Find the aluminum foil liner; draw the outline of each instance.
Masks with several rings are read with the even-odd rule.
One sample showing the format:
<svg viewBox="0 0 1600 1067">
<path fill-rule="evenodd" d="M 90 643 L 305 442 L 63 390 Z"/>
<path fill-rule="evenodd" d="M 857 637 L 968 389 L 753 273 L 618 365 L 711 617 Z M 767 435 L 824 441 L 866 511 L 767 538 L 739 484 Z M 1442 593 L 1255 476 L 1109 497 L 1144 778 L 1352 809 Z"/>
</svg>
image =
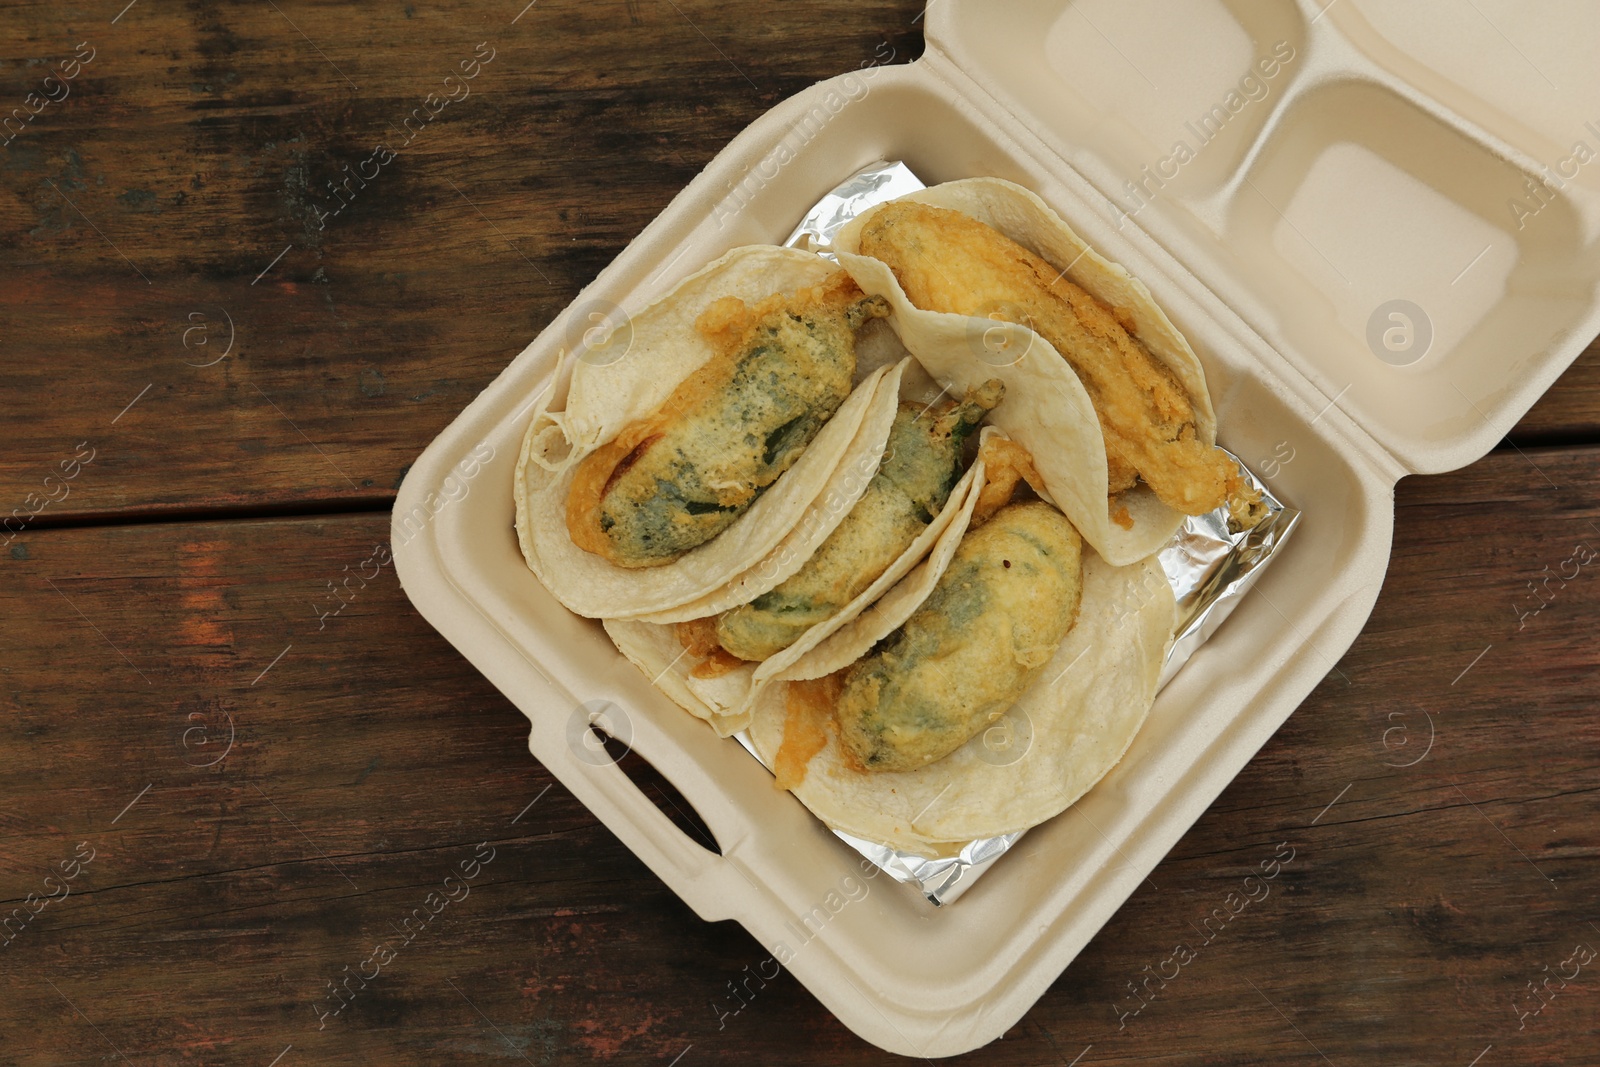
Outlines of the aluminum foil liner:
<svg viewBox="0 0 1600 1067">
<path fill-rule="evenodd" d="M 1157 556 L 1178 602 L 1178 627 L 1157 689 L 1164 687 L 1230 614 L 1298 524 L 1300 512 L 1283 504 L 1241 461 L 1240 470 L 1261 493 L 1269 514 L 1254 529 L 1230 532 L 1226 506 L 1206 514 L 1189 518 Z M 1024 831 L 968 842 L 953 856 L 932 858 L 893 849 L 834 830 L 836 835 L 896 880 L 915 886 L 934 907 L 952 903 L 1023 835 Z M 877 162 L 855 174 L 823 198 L 805 217 L 785 244 L 833 258 L 827 249 L 838 229 L 872 206 L 926 186 L 901 162 Z M 754 756 L 755 751 L 744 732 L 734 736 Z"/>
<path fill-rule="evenodd" d="M 836 259 L 828 249 L 837 231 L 871 207 L 927 187 L 902 162 L 879 162 L 870 165 L 849 178 L 823 197 L 807 214 L 785 242 L 786 246 L 817 252 L 830 261 Z"/>
<path fill-rule="evenodd" d="M 1300 521 L 1300 511 L 1283 505 L 1241 461 L 1230 453 L 1246 478 L 1260 491 L 1269 514 L 1254 528 L 1237 534 L 1229 531 L 1226 507 L 1200 516 L 1190 517 L 1157 556 L 1177 600 L 1179 622 L 1174 645 L 1169 652 L 1158 687 L 1159 692 L 1229 615 Z"/>
</svg>

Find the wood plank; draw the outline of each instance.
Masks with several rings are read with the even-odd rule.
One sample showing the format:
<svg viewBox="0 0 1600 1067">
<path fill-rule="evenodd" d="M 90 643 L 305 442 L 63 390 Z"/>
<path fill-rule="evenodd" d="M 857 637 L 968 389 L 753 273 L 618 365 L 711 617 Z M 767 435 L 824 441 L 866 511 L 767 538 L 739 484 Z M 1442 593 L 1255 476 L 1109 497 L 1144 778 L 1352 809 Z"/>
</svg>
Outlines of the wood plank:
<svg viewBox="0 0 1600 1067">
<path fill-rule="evenodd" d="M 94 464 L 40 522 L 131 511 L 194 515 L 197 508 L 270 509 L 291 503 L 382 505 L 419 452 L 733 136 L 772 106 L 815 81 L 877 62 L 906 62 L 920 53 L 919 0 L 826 1 L 804 5 L 542 1 L 533 7 L 476 0 L 360 6 L 297 0 L 274 5 L 136 4 L 117 19 L 51 3 L 9 5 L 0 33 L 0 114 L 21 103 L 84 41 L 88 57 L 60 103 L 48 105 L 0 150 L 0 316 L 7 324 L 0 515 L 19 505 L 80 441 L 99 450 Z M 431 93 L 466 93 L 428 123 L 409 118 Z M 476 72 L 469 84 L 442 82 L 463 63 Z M 348 170 L 368 177 L 335 194 Z"/>
<path fill-rule="evenodd" d="M 387 566 L 337 616 L 318 621 L 329 583 L 360 569 L 388 532 L 382 514 L 209 523 L 166 523 L 28 533 L 1 556 L 0 605 L 6 616 L 0 744 L 17 755 L 0 778 L 0 897 L 13 909 L 85 841 L 94 860 L 0 952 L 0 1021 L 8 1062 L 272 1063 L 538 1063 L 899 1063 L 854 1038 L 785 973 L 732 1015 L 727 987 L 768 957 L 735 923 L 702 924 L 526 753 L 526 721 L 412 611 Z M 1585 566 L 1519 629 L 1529 579 L 1600 542 L 1595 450 L 1496 453 L 1463 473 L 1402 482 L 1391 575 L 1363 636 L 1301 708 L 1007 1038 L 961 1061 L 1001 1065 L 1161 1063 L 1473 1063 L 1583 1063 L 1600 1024 L 1591 967 L 1536 1015 L 1520 1019 L 1512 1004 L 1583 944 L 1600 949 L 1592 903 L 1600 886 L 1600 769 L 1595 766 L 1600 576 Z M 463 900 L 448 905 L 321 1029 L 329 983 L 359 968 L 483 841 L 496 851 Z M 1205 941 L 1195 928 L 1285 843 L 1294 852 L 1267 892 Z M 1132 995 L 1182 942 L 1196 953 L 1174 979 L 1151 979 L 1142 1010 Z"/>
<path fill-rule="evenodd" d="M 1594 442 L 1600 439 L 1600 339 L 1596 339 L 1517 425 L 1510 436 L 1520 444 Z"/>
<path fill-rule="evenodd" d="M 95 463 L 37 518 L 54 524 L 128 512 L 176 515 L 386 504 L 417 453 L 731 137 L 769 107 L 815 80 L 884 60 L 903 63 L 921 53 L 919 3 L 903 0 L 806 6 L 542 2 L 515 21 L 486 0 L 451 0 L 434 5 L 359 9 L 323 3 L 227 7 L 136 4 L 113 24 L 42 3 L 13 6 L 0 30 L 0 98 L 20 103 L 83 42 L 93 54 L 59 104 L 50 105 L 0 149 L 0 313 L 8 323 L 6 384 L 0 403 L 9 446 L 0 456 L 0 515 L 25 503 L 81 441 L 96 451 Z M 1600 359 L 1593 348 L 1516 430 L 1517 440 L 1590 440 L 1600 433 Z M 483 41 L 493 54 L 460 99 L 419 130 L 404 120 Z M 398 150 L 395 158 L 340 197 L 329 186 L 371 159 L 378 143 Z"/>
</svg>

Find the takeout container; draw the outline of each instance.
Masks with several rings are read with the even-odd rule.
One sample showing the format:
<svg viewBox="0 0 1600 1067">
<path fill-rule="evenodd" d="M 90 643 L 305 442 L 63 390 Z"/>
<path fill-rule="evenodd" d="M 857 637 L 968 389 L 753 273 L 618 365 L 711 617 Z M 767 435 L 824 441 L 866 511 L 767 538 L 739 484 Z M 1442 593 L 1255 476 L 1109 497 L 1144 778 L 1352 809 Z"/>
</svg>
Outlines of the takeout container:
<svg viewBox="0 0 1600 1067">
<path fill-rule="evenodd" d="M 1509 4 L 1480 0 L 1481 20 L 1442 2 L 1125 0 L 1117 4 L 941 0 L 928 10 L 927 54 L 913 65 L 851 73 L 803 91 L 753 123 L 434 441 L 407 475 L 394 511 L 394 559 L 414 605 L 530 718 L 530 750 L 705 920 L 737 919 L 849 1027 L 881 1048 L 921 1057 L 955 1054 L 989 1042 L 1015 1023 L 1346 650 L 1369 615 L 1389 560 L 1393 485 L 1402 475 L 1459 468 L 1489 451 L 1600 329 L 1600 165 L 1574 162 L 1576 141 L 1600 150 L 1600 80 L 1584 47 L 1600 35 L 1600 12 L 1573 0 L 1541 23 Z M 598 624 L 567 613 L 523 564 L 513 529 L 512 472 L 535 399 L 598 310 L 637 309 L 734 245 L 782 242 L 801 214 L 838 181 L 878 158 L 903 159 L 928 184 L 981 174 L 1008 178 L 1037 192 L 1098 250 L 1142 279 L 1203 360 L 1224 444 L 1306 513 L 1296 541 L 1163 693 L 1123 762 L 1073 808 L 1031 832 L 956 905 L 936 912 L 886 877 L 867 880 L 852 853 L 741 749 L 677 708 L 612 647 Z M 683 835 L 614 765 L 583 745 L 591 709 L 612 702 L 609 724 L 689 800 L 716 836 L 720 857 Z"/>
</svg>

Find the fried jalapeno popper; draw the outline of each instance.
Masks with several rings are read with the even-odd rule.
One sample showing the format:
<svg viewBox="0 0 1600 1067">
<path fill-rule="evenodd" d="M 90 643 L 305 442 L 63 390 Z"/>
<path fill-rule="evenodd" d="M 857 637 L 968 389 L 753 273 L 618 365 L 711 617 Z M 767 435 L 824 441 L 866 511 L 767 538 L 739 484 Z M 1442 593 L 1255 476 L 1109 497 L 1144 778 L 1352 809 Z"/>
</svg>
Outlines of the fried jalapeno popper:
<svg viewBox="0 0 1600 1067">
<path fill-rule="evenodd" d="M 1026 326 L 1047 340 L 1075 371 L 1092 401 L 1104 439 L 1111 496 L 1132 487 L 1142 478 L 1162 503 L 1183 514 L 1198 515 L 1231 502 L 1237 520 L 1249 526 L 1257 505 L 1231 458 L 1199 437 L 1193 402 L 1173 375 L 1134 334 L 1124 314 L 1102 303 L 1046 261 L 992 227 L 961 212 L 912 201 L 900 201 L 876 211 L 860 234 L 858 252 L 887 264 L 914 306 L 927 310 L 991 318 Z"/>
<path fill-rule="evenodd" d="M 716 355 L 677 387 L 659 408 L 580 462 L 567 500 L 566 521 L 573 543 L 622 567 L 649 567 L 667 563 L 714 538 L 736 520 L 797 459 L 851 391 L 856 364 L 855 331 L 867 320 L 889 313 L 883 298 L 865 296 L 842 270 L 817 287 L 788 296 L 779 293 L 751 307 L 734 297 L 717 301 L 698 319 L 697 328 L 717 345 Z"/>
<path fill-rule="evenodd" d="M 1072 525 L 1057 509 L 1038 501 L 1008 505 L 965 537 L 931 595 L 901 627 L 850 669 L 835 708 L 842 744 L 867 770 L 912 771 L 949 755 L 1013 705 L 1049 661 L 1076 620 L 1082 586 L 1082 541 Z"/>
<path fill-rule="evenodd" d="M 944 506 L 961 473 L 963 443 L 1004 394 L 1004 384 L 993 379 L 961 401 L 945 401 L 927 405 L 902 403 L 893 423 L 882 462 L 859 501 L 800 571 L 767 593 L 715 619 L 715 639 L 722 649 L 741 660 L 762 661 L 788 647 L 812 626 L 831 618 L 871 585 L 933 520 Z"/>
</svg>

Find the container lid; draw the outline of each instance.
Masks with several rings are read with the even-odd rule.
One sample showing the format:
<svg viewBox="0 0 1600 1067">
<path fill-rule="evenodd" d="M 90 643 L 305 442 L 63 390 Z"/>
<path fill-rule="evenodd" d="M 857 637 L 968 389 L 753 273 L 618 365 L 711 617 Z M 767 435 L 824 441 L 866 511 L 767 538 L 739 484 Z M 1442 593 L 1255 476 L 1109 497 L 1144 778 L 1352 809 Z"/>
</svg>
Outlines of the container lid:
<svg viewBox="0 0 1600 1067">
<path fill-rule="evenodd" d="M 1246 3 L 1242 0 L 944 0 L 929 7 L 928 58 L 954 66 L 1100 192 L 1114 221 L 1144 230 L 1410 471 L 1425 474 L 1467 465 L 1493 447 L 1600 330 L 1600 79 L 1590 45 L 1600 37 L 1600 9 L 1582 0 L 1553 1 L 1534 16 L 1510 0 L 1478 0 L 1467 13 L 1445 0 Z"/>
</svg>

